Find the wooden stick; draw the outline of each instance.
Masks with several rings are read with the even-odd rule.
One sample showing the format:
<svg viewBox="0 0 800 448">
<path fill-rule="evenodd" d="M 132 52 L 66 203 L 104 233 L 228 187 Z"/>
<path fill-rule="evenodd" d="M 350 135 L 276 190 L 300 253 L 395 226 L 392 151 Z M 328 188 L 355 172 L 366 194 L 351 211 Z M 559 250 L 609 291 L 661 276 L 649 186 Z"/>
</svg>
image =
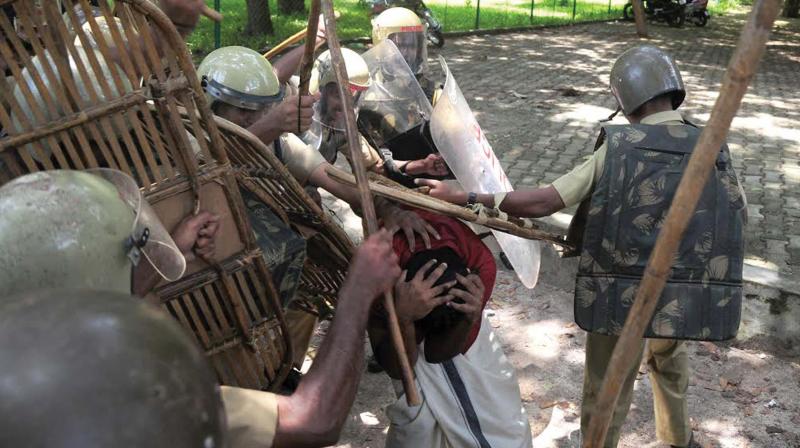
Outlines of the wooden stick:
<svg viewBox="0 0 800 448">
<path fill-rule="evenodd" d="M 306 27 L 289 37 L 272 48 L 263 55 L 265 58 L 270 59 L 281 52 L 288 47 L 302 40 L 305 36 L 308 28 Z"/>
<path fill-rule="evenodd" d="M 634 302 L 613 353 L 596 403 L 591 415 L 588 432 L 582 445 L 586 448 L 603 446 L 607 432 L 626 373 L 632 369 L 637 356 L 644 332 L 651 319 L 670 271 L 674 256 L 722 145 L 725 141 L 731 124 L 763 53 L 782 0 L 758 0 L 754 6 L 740 36 L 737 48 L 731 59 L 710 118 L 697 143 L 685 172 L 681 180 L 650 258 Z"/>
<path fill-rule="evenodd" d="M 641 38 L 647 38 L 648 36 L 646 26 L 646 20 L 645 11 L 643 5 L 642 0 L 631 0 L 634 16 L 637 35 Z"/>
<path fill-rule="evenodd" d="M 346 131 L 347 141 L 351 157 L 351 164 L 356 178 L 365 227 L 365 235 L 379 231 L 373 199 L 368 187 L 368 182 L 359 140 L 359 135 L 357 127 L 352 96 L 348 87 L 348 78 L 345 64 L 336 32 L 335 18 L 332 0 L 321 0 L 332 64 L 336 76 L 339 93 L 345 114 Z M 392 341 L 397 354 L 402 373 L 403 386 L 408 406 L 417 406 L 422 404 L 414 382 L 413 372 L 406 353 L 404 341 L 399 325 L 395 308 L 393 295 L 390 289 L 384 295 L 384 306 L 387 313 L 388 323 Z"/>
<path fill-rule="evenodd" d="M 527 239 L 543 240 L 560 246 L 569 252 L 575 248 L 567 242 L 564 237 L 535 228 L 523 227 L 524 220 L 509 215 L 507 220 L 490 216 L 484 221 L 480 220 L 477 214 L 467 208 L 434 198 L 423 193 L 403 187 L 395 187 L 370 180 L 369 188 L 375 194 L 386 198 L 395 202 L 441 214 L 481 225 Z M 330 165 L 326 170 L 329 177 L 338 182 L 352 186 L 357 186 L 357 182 L 353 176 Z"/>
<path fill-rule="evenodd" d="M 221 22 L 224 16 L 219 12 L 213 9 L 206 5 L 204 5 L 201 14 L 206 17 L 215 22 Z"/>
<path fill-rule="evenodd" d="M 306 28 L 305 46 L 300 65 L 300 70 L 299 74 L 300 78 L 298 100 L 298 111 L 297 115 L 298 123 L 297 136 L 302 133 L 300 121 L 301 103 L 303 96 L 309 95 L 309 86 L 312 68 L 314 61 L 314 53 L 316 45 L 317 34 L 320 11 L 320 0 L 311 0 L 311 4 L 309 10 L 308 26 Z"/>
<path fill-rule="evenodd" d="M 320 0 L 312 0 L 309 11 L 308 25 L 306 29 L 305 47 L 300 66 L 300 74 L 299 95 L 302 96 L 308 95 L 309 91 L 309 85 L 314 59 L 314 53 L 316 45 L 317 34 L 320 11 Z"/>
</svg>

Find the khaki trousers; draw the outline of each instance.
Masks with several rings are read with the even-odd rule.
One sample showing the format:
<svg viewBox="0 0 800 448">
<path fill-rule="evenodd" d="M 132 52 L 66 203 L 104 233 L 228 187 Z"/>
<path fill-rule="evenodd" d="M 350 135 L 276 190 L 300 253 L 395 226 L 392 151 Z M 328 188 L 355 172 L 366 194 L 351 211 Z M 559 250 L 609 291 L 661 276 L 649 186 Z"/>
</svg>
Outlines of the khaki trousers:
<svg viewBox="0 0 800 448">
<path fill-rule="evenodd" d="M 625 378 L 603 448 L 613 448 L 617 446 L 620 436 L 620 430 L 625 420 L 632 401 L 634 384 L 643 355 L 648 365 L 653 394 L 656 430 L 658 439 L 668 444 L 678 446 L 687 446 L 691 437 L 691 430 L 688 413 L 686 395 L 689 380 L 688 355 L 685 344 L 681 341 L 662 339 L 648 339 L 646 344 L 642 341 L 637 360 Z M 606 370 L 618 337 L 589 333 L 587 337 L 584 381 L 581 410 L 581 432 L 585 437 Z"/>
</svg>

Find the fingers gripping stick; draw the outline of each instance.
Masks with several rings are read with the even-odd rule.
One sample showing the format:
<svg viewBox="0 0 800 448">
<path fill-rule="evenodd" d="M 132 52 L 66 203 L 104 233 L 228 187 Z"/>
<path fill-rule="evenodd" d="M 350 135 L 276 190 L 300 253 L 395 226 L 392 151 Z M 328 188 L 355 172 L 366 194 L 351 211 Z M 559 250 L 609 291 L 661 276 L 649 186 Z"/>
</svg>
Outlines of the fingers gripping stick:
<svg viewBox="0 0 800 448">
<path fill-rule="evenodd" d="M 378 231 L 375 208 L 369 188 L 363 158 L 360 150 L 352 97 L 348 88 L 348 78 L 337 35 L 334 11 L 332 0 L 314 0 L 320 2 L 324 18 L 328 44 L 331 54 L 332 64 L 336 76 L 339 93 L 345 114 L 346 133 L 353 171 L 355 175 L 365 223 L 365 231 L 367 235 Z M 422 403 L 415 387 L 413 373 L 406 352 L 396 313 L 392 291 L 385 292 L 384 301 L 392 342 L 397 354 L 402 373 L 403 384 L 407 402 L 411 406 L 416 406 Z"/>
</svg>

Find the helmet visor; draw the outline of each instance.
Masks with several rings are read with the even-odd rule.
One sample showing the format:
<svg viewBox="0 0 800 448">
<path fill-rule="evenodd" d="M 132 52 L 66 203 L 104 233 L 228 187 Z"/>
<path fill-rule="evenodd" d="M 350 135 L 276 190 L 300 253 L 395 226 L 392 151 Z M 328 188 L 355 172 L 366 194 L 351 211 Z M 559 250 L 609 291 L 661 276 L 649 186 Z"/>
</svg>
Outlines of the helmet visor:
<svg viewBox="0 0 800 448">
<path fill-rule="evenodd" d="M 115 186 L 120 197 L 132 210 L 135 216 L 131 232 L 131 243 L 136 246 L 143 256 L 158 274 L 168 281 L 175 281 L 182 277 L 186 268 L 186 260 L 152 208 L 143 197 L 135 181 L 129 176 L 121 171 L 105 168 L 86 170 L 106 180 Z"/>
<path fill-rule="evenodd" d="M 240 108 L 257 111 L 274 104 L 279 103 L 284 99 L 285 93 L 285 86 L 281 85 L 278 93 L 271 96 L 262 96 L 249 94 L 232 89 L 213 79 L 209 79 L 205 76 L 201 79 L 201 84 L 207 94 L 214 99 Z"/>
<path fill-rule="evenodd" d="M 390 34 L 387 38 L 393 41 L 415 75 L 419 75 L 425 72 L 427 68 L 427 46 L 425 33 L 421 26 L 418 31 L 403 31 Z"/>
</svg>

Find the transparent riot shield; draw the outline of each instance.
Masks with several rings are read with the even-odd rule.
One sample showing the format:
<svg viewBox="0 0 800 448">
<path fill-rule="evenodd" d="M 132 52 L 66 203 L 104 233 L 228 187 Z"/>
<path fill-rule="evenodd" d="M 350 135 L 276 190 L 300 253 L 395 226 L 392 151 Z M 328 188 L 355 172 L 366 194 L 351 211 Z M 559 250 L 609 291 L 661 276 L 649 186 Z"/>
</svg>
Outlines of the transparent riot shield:
<svg viewBox="0 0 800 448">
<path fill-rule="evenodd" d="M 431 117 L 432 108 L 416 78 L 395 44 L 391 40 L 386 39 L 362 55 L 370 70 L 372 84 L 360 97 L 357 103 L 359 110 L 359 128 L 376 147 L 384 147 L 385 143 L 407 132 L 415 127 L 419 127 Z"/>
<path fill-rule="evenodd" d="M 439 59 L 446 77 L 443 93 L 433 109 L 431 120 L 431 134 L 437 148 L 458 180 L 465 190 L 483 193 L 493 193 L 514 190 L 461 92 L 444 59 Z M 540 264 L 540 245 L 538 241 L 525 239 L 496 231 L 492 231 L 523 284 L 532 289 L 537 283 Z"/>
</svg>

